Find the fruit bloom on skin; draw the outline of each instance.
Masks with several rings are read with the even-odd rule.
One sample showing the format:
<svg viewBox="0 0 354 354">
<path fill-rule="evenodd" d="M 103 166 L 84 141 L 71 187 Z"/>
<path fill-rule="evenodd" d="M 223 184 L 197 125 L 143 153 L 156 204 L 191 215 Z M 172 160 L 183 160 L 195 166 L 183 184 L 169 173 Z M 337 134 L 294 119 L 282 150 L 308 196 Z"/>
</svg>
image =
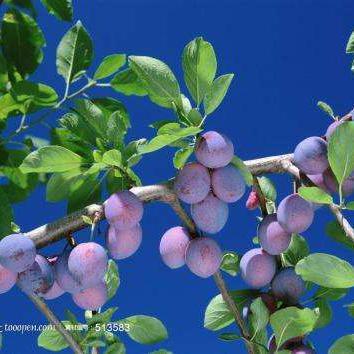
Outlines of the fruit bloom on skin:
<svg viewBox="0 0 354 354">
<path fill-rule="evenodd" d="M 17 284 L 23 292 L 33 295 L 43 296 L 52 286 L 54 282 L 54 275 L 52 267 L 46 258 L 38 254 L 35 258 L 35 262 L 31 266 L 31 267 L 22 272 L 18 274 Z"/>
<path fill-rule="evenodd" d="M 82 243 L 76 246 L 71 252 L 68 259 L 68 268 L 73 277 L 79 280 L 85 289 L 86 288 L 94 286 L 100 282 L 103 278 L 105 274 L 107 267 L 108 259 L 107 254 L 104 248 L 100 245 L 96 243 L 92 242 Z"/>
<path fill-rule="evenodd" d="M 186 251 L 186 264 L 192 273 L 200 277 L 205 278 L 209 277 L 218 271 L 221 263 L 222 257 L 222 253 L 220 248 L 216 242 L 213 239 L 205 237 L 199 237 L 190 241 Z"/>
<path fill-rule="evenodd" d="M 241 259 L 240 264 L 241 275 L 243 279 L 250 287 L 255 288 L 261 288 L 269 284 L 273 278 L 275 274 L 276 270 L 276 262 L 275 257 L 270 255 L 260 248 L 252 249 L 245 253 Z"/>
<path fill-rule="evenodd" d="M 202 201 L 208 194 L 210 190 L 211 184 L 210 175 L 208 169 L 199 163 L 194 162 L 186 165 L 180 170 L 175 179 L 174 188 L 179 199 L 186 203 L 191 204 L 197 203 Z"/>
<path fill-rule="evenodd" d="M 70 250 L 66 250 L 57 259 L 54 264 L 54 272 L 56 281 L 60 287 L 65 291 L 73 294 L 78 292 L 83 289 L 83 287 L 79 280 L 75 279 L 75 278 L 71 273 L 68 268 L 68 259 L 70 254 Z"/>
<path fill-rule="evenodd" d="M 65 293 L 65 292 L 58 284 L 55 278 L 54 266 L 56 262 L 58 259 L 58 257 L 52 257 L 54 258 L 49 258 L 48 261 L 51 265 L 54 273 L 54 282 L 50 289 L 44 294 L 42 296 L 44 299 L 49 300 L 55 299 L 59 297 Z"/>
<path fill-rule="evenodd" d="M 271 286 L 273 295 L 280 300 L 288 304 L 297 304 L 301 296 L 305 293 L 306 289 L 305 283 L 300 276 L 296 274 L 293 267 L 288 267 L 281 270 L 274 278 Z"/>
<path fill-rule="evenodd" d="M 185 264 L 185 256 L 187 247 L 190 241 L 189 233 L 186 228 L 179 226 L 170 229 L 165 232 L 161 239 L 159 248 L 162 259 L 165 264 L 170 268 L 175 269 L 181 267 Z"/>
<path fill-rule="evenodd" d="M 194 221 L 199 229 L 205 232 L 212 234 L 218 233 L 225 225 L 227 221 L 229 212 L 228 205 L 216 197 L 210 192 L 208 195 L 202 202 L 191 205 L 191 214 Z"/>
<path fill-rule="evenodd" d="M 294 164 L 302 171 L 307 174 L 318 174 L 322 173 L 327 169 L 329 165 L 327 157 L 327 145 L 326 141 L 319 137 L 309 137 L 304 140 L 297 145 L 294 152 Z"/>
<path fill-rule="evenodd" d="M 223 201 L 228 203 L 232 203 L 237 201 L 245 194 L 246 186 L 243 178 L 239 171 L 232 165 L 229 165 L 224 167 L 213 170 L 211 180 L 213 191 L 216 196 Z"/>
<path fill-rule="evenodd" d="M 88 288 L 77 293 L 72 296 L 74 303 L 79 307 L 85 310 L 89 310 L 93 311 L 98 309 L 103 306 L 106 302 L 108 298 L 107 288 L 105 283 L 102 281 L 94 286 L 95 287 Z"/>
<path fill-rule="evenodd" d="M 223 167 L 229 164 L 233 158 L 234 152 L 234 147 L 231 141 L 225 136 L 221 134 L 214 131 L 210 131 L 203 134 L 201 138 L 198 142 L 195 150 L 195 154 L 198 161 L 203 165 L 209 168 L 218 168 Z"/>
<path fill-rule="evenodd" d="M 127 258 L 133 255 L 139 248 L 141 244 L 142 240 L 142 227 L 138 224 L 129 229 L 120 230 L 114 227 L 113 223 L 108 229 L 106 236 L 106 245 L 109 253 L 112 258 L 119 260 Z"/>
<path fill-rule="evenodd" d="M 294 354 L 315 354 L 315 351 L 311 348 L 307 346 L 303 345 L 300 346 L 296 348 L 292 349 L 291 353 Z"/>
<path fill-rule="evenodd" d="M 131 192 L 126 190 L 116 193 L 112 195 L 105 201 L 104 205 L 105 211 L 105 215 L 107 220 L 110 224 L 114 224 L 116 228 L 118 228 L 122 230 L 131 228 L 140 222 L 142 218 L 143 214 L 143 204 L 137 196 Z"/>
<path fill-rule="evenodd" d="M 0 266 L 0 294 L 5 293 L 11 289 L 15 284 L 17 279 L 17 274 L 6 268 L 1 265 Z"/>
<path fill-rule="evenodd" d="M 314 212 L 312 204 L 302 198 L 297 194 L 292 194 L 283 199 L 280 203 L 278 207 L 277 214 L 277 219 L 279 223 L 287 232 L 292 233 L 300 233 L 308 229 L 311 224 L 312 224 L 314 216 Z"/>
<path fill-rule="evenodd" d="M 289 246 L 291 239 L 291 233 L 284 230 L 277 220 L 277 214 L 272 214 L 264 217 L 258 228 L 258 235 L 260 243 L 263 249 L 268 253 L 272 255 L 278 255 L 285 251 Z"/>
<path fill-rule="evenodd" d="M 339 185 L 331 169 L 329 167 L 323 174 L 323 179 L 329 193 L 338 193 L 339 191 Z M 343 182 L 342 187 L 342 192 L 344 196 L 348 196 L 352 194 L 354 191 L 354 173 L 353 173 Z"/>
<path fill-rule="evenodd" d="M 36 255 L 36 250 L 35 245 L 31 239 L 26 236 L 22 234 L 13 234 L 8 236 L 7 236 L 0 241 L 0 264 L 6 268 L 14 272 L 21 272 L 27 269 L 34 263 Z"/>
</svg>

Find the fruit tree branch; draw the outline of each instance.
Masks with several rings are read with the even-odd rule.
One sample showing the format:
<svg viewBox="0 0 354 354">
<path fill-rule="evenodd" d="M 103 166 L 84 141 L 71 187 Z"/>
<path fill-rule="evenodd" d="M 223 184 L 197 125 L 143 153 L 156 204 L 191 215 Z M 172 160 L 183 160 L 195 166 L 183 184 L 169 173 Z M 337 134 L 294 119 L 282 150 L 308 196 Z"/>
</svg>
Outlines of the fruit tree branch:
<svg viewBox="0 0 354 354">
<path fill-rule="evenodd" d="M 75 354 L 84 354 L 84 353 L 79 345 L 75 340 L 70 333 L 65 327 L 42 299 L 36 296 L 29 295 L 30 300 L 34 303 L 37 308 L 42 312 L 47 319 L 63 337 Z"/>
</svg>

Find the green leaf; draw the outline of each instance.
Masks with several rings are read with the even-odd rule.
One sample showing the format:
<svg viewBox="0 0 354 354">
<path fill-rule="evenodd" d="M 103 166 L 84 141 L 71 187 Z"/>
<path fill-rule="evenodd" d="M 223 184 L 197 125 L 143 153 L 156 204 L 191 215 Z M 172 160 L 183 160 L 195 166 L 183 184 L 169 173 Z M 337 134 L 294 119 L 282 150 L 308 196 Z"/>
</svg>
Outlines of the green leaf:
<svg viewBox="0 0 354 354">
<path fill-rule="evenodd" d="M 57 330 L 50 328 L 52 327 L 47 327 L 49 328 L 44 329 L 39 336 L 37 342 L 38 346 L 46 349 L 52 351 L 60 351 L 69 347 L 68 343 L 66 341 L 63 337 Z M 65 325 L 70 325 L 70 321 L 63 321 L 61 322 Z"/>
<path fill-rule="evenodd" d="M 102 163 L 112 166 L 121 167 L 122 165 L 122 156 L 120 151 L 116 150 L 110 150 L 106 152 L 105 152 L 102 158 Z"/>
<path fill-rule="evenodd" d="M 318 107 L 324 112 L 330 116 L 333 117 L 335 116 L 334 113 L 333 109 L 326 103 L 322 101 L 319 101 L 317 104 Z"/>
<path fill-rule="evenodd" d="M 265 329 L 269 321 L 269 312 L 266 306 L 260 297 L 259 297 L 252 301 L 250 308 L 251 312 L 250 320 L 252 325 L 253 332 L 252 330 L 252 337 L 256 337 L 256 335 L 264 329 Z"/>
<path fill-rule="evenodd" d="M 203 121 L 203 118 L 200 113 L 197 109 L 191 109 L 188 114 L 187 118 L 188 122 L 188 125 L 191 125 L 199 127 L 200 126 L 202 121 Z"/>
<path fill-rule="evenodd" d="M 225 303 L 221 295 L 221 293 L 213 298 L 209 303 L 205 311 L 204 320 L 204 327 L 210 330 L 215 331 L 226 327 L 234 322 L 234 318 L 228 307 Z M 238 308 L 241 309 L 245 303 L 247 303 L 250 299 L 254 298 L 259 294 L 257 291 L 247 290 L 241 290 L 237 291 L 231 291 L 230 293 Z"/>
<path fill-rule="evenodd" d="M 173 160 L 174 167 L 177 169 L 181 169 L 185 165 L 189 158 L 192 154 L 194 150 L 193 147 L 187 147 L 176 151 Z"/>
<path fill-rule="evenodd" d="M 78 155 L 67 149 L 63 147 L 54 145 L 41 148 L 33 152 L 27 156 L 20 167 L 20 168 L 23 173 L 42 173 L 64 172 L 72 170 L 78 170 L 83 163 L 82 158 Z"/>
<path fill-rule="evenodd" d="M 7 195 L 6 194 L 2 186 L 0 186 L 0 201 L 1 199 L 0 208 L 0 238 L 12 233 L 12 229 L 11 224 L 13 217 L 12 208 Z"/>
<path fill-rule="evenodd" d="M 27 112 L 33 112 L 37 110 L 42 107 L 50 107 L 54 106 L 57 102 L 58 96 L 54 89 L 46 85 L 39 83 L 35 83 L 28 81 L 21 81 L 14 84 L 11 89 L 10 93 L 15 101 L 19 104 L 27 108 Z"/>
<path fill-rule="evenodd" d="M 163 349 L 161 349 L 151 352 L 148 353 L 150 354 L 173 354 L 173 352 Z"/>
<path fill-rule="evenodd" d="M 202 37 L 197 37 L 185 46 L 182 56 L 182 63 L 184 74 L 184 78 L 188 89 L 194 100 L 197 104 L 199 106 L 206 94 L 210 89 L 212 83 L 215 77 L 217 66 L 217 62 L 214 50 L 210 42 L 204 41 Z"/>
<path fill-rule="evenodd" d="M 3 55 L 1 53 L 0 55 L 0 90 L 5 91 L 7 90 L 7 85 L 9 81 L 9 79 L 7 63 Z"/>
<path fill-rule="evenodd" d="M 346 53 L 354 53 L 354 32 L 352 32 L 349 39 L 347 43 L 346 49 Z"/>
<path fill-rule="evenodd" d="M 335 301 L 339 300 L 345 296 L 347 294 L 348 290 L 346 289 L 336 289 L 323 287 L 319 287 L 319 288 L 313 296 L 314 299 L 321 298 L 326 299 L 330 301 Z"/>
<path fill-rule="evenodd" d="M 280 348 L 283 343 L 290 339 L 295 337 L 302 336 L 311 332 L 315 327 L 317 321 L 320 315 L 316 311 L 307 308 L 303 309 L 299 309 L 295 307 L 287 307 L 287 308 L 279 310 L 274 313 L 270 316 L 270 323 L 276 338 L 277 347 Z"/>
<path fill-rule="evenodd" d="M 45 47 L 45 40 L 41 30 L 33 18 L 13 8 L 6 12 L 3 19 L 1 31 L 2 37 L 2 43 L 3 53 L 8 62 L 12 63 L 21 75 L 23 77 L 27 74 L 33 73 L 42 61 L 43 57 L 42 47 Z"/>
<path fill-rule="evenodd" d="M 218 336 L 218 338 L 224 341 L 233 341 L 238 340 L 243 338 L 239 335 L 235 333 L 231 333 L 233 332 L 229 333 L 223 333 Z"/>
<path fill-rule="evenodd" d="M 329 204 L 333 203 L 333 198 L 328 194 L 321 189 L 317 187 L 305 187 L 303 186 L 299 188 L 298 192 L 301 197 L 306 200 L 312 202 L 322 204 Z"/>
<path fill-rule="evenodd" d="M 348 288 L 354 286 L 354 269 L 352 265 L 345 261 L 337 257 L 331 255 L 320 253 L 315 253 L 306 257 L 297 263 L 295 269 L 297 274 L 298 274 L 305 280 L 310 281 L 321 286 L 332 288 Z"/>
<path fill-rule="evenodd" d="M 80 178 L 81 170 L 76 169 L 61 173 L 54 173 L 49 179 L 47 183 L 46 190 L 46 200 L 50 202 L 56 202 L 67 199 L 69 197 L 71 190 L 71 185 L 76 179 Z"/>
<path fill-rule="evenodd" d="M 295 266 L 300 260 L 309 255 L 309 247 L 307 242 L 305 238 L 300 235 L 294 234 L 293 233 L 290 244 L 288 248 L 282 255 L 282 261 L 284 262 L 284 266 Z"/>
<path fill-rule="evenodd" d="M 347 203 L 346 202 L 346 206 L 345 204 L 346 209 L 350 210 L 354 210 L 354 201 L 352 201 Z"/>
<path fill-rule="evenodd" d="M 232 165 L 237 168 L 242 175 L 245 181 L 245 182 L 248 186 L 252 186 L 253 184 L 253 177 L 248 168 L 245 164 L 239 157 L 235 156 L 234 156 L 231 162 Z"/>
<path fill-rule="evenodd" d="M 223 254 L 222 261 L 220 268 L 223 271 L 227 273 L 232 276 L 236 276 L 238 274 L 239 270 L 239 260 L 240 262 L 238 255 L 234 252 L 228 251 Z"/>
<path fill-rule="evenodd" d="M 107 288 L 108 295 L 108 299 L 110 299 L 114 297 L 120 284 L 120 280 L 118 268 L 117 264 L 112 260 L 109 260 L 107 270 L 105 276 L 105 281 Z"/>
<path fill-rule="evenodd" d="M 113 314 L 114 315 L 118 308 L 116 307 L 111 307 L 103 312 L 92 315 L 92 317 L 87 319 L 87 323 L 89 326 L 93 326 L 96 324 L 107 324 L 111 322 L 112 318 Z"/>
<path fill-rule="evenodd" d="M 166 64 L 159 60 L 154 58 L 141 56 L 130 56 L 129 58 L 130 66 L 136 74 L 145 84 L 151 100 L 157 104 L 168 108 L 172 108 L 174 104 L 181 107 L 181 97 L 179 85 L 172 71 Z"/>
<path fill-rule="evenodd" d="M 150 316 L 140 315 L 132 316 L 119 321 L 119 322 L 124 324 L 129 325 L 129 331 L 127 331 L 128 336 L 133 340 L 141 344 L 154 344 L 164 340 L 168 338 L 168 334 L 166 329 L 162 322 L 156 318 Z"/>
<path fill-rule="evenodd" d="M 328 149 L 328 157 L 331 168 L 336 177 L 339 184 L 341 185 L 345 179 L 349 176 L 354 169 L 354 148 L 352 143 L 354 140 L 354 122 L 344 122 L 343 124 L 339 125 L 331 136 L 329 140 Z"/>
<path fill-rule="evenodd" d="M 266 199 L 274 202 L 276 200 L 277 196 L 277 192 L 275 187 L 272 181 L 267 177 L 263 176 L 264 177 L 258 177 L 258 181 L 262 192 L 264 196 Z"/>
<path fill-rule="evenodd" d="M 117 342 L 112 344 L 105 350 L 104 354 L 125 354 L 126 352 L 124 344 L 119 342 Z"/>
<path fill-rule="evenodd" d="M 47 9 L 49 13 L 57 17 L 58 19 L 66 21 L 72 21 L 73 15 L 73 11 L 72 0 L 41 0 L 43 4 Z"/>
<path fill-rule="evenodd" d="M 115 54 L 107 56 L 106 56 L 101 63 L 95 73 L 93 79 L 98 80 L 109 77 L 119 70 L 121 67 L 125 65 L 126 61 L 126 55 L 124 54 Z"/>
<path fill-rule="evenodd" d="M 353 353 L 354 351 L 354 334 L 350 334 L 342 337 L 337 340 L 330 348 L 328 354 L 340 354 Z"/>
<path fill-rule="evenodd" d="M 100 201 L 101 195 L 101 181 L 97 179 L 99 174 L 98 171 L 92 174 L 82 174 L 76 179 L 70 185 L 70 191 L 68 207 L 68 212 L 70 213 L 76 211 L 85 207 L 90 204 L 95 203 Z"/>
<path fill-rule="evenodd" d="M 22 104 L 19 103 L 15 101 L 15 99 L 11 96 L 12 95 L 8 93 L 6 94 L 1 96 L 0 99 L 0 121 L 8 118 L 8 116 L 12 115 L 16 115 L 23 111 L 24 114 L 25 109 Z"/>
<path fill-rule="evenodd" d="M 319 299 L 315 301 L 315 305 L 319 310 L 320 315 L 316 323 L 316 328 L 321 328 L 327 326 L 332 320 L 332 310 L 330 304 L 324 299 Z"/>
<path fill-rule="evenodd" d="M 64 77 L 66 83 L 69 84 L 81 76 L 90 65 L 93 57 L 93 47 L 91 39 L 85 28 L 83 26 L 79 20 L 64 36 L 61 40 L 57 49 L 57 70 L 60 75 Z"/>
<path fill-rule="evenodd" d="M 158 135 L 145 144 L 139 145 L 138 150 L 139 154 L 144 154 L 152 152 L 158 150 L 175 142 L 183 138 L 190 136 L 194 136 L 199 133 L 201 129 L 194 127 L 188 127 L 186 128 L 182 128 L 174 130 L 169 132 L 169 134 L 164 134 Z M 166 131 L 167 133 L 167 128 Z"/>
<path fill-rule="evenodd" d="M 131 95 L 144 96 L 148 94 L 145 83 L 138 76 L 131 68 L 122 71 L 116 74 L 110 83 L 113 89 L 117 91 L 126 95 Z"/>
<path fill-rule="evenodd" d="M 354 250 L 354 242 L 350 239 L 348 238 L 340 224 L 336 221 L 329 222 L 326 226 L 325 230 L 327 235 L 331 237 L 333 240 L 341 243 L 345 246 L 353 250 Z"/>
<path fill-rule="evenodd" d="M 223 100 L 233 79 L 234 74 L 227 74 L 219 77 L 213 82 L 209 91 L 206 95 L 204 99 L 204 109 L 206 114 L 210 114 L 217 109 Z"/>
<path fill-rule="evenodd" d="M 354 303 L 350 303 L 352 304 L 346 305 L 344 306 L 347 307 L 349 315 L 352 317 L 354 317 Z"/>
</svg>

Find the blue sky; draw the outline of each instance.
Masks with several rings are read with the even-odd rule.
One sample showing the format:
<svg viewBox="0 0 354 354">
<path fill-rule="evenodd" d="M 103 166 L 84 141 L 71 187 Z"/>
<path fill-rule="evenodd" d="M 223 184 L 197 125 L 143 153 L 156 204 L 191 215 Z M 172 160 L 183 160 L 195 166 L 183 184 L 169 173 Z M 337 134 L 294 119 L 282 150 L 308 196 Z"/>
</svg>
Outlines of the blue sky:
<svg viewBox="0 0 354 354">
<path fill-rule="evenodd" d="M 223 104 L 208 120 L 207 127 L 225 133 L 233 140 L 237 155 L 245 159 L 291 152 L 299 141 L 308 136 L 323 134 L 331 120 L 316 107 L 317 100 L 323 100 L 331 104 L 337 114 L 344 114 L 352 110 L 354 77 L 350 69 L 352 58 L 345 54 L 345 45 L 354 25 L 352 1 L 299 0 L 268 0 L 259 1 L 221 0 L 215 1 L 175 0 L 171 1 L 153 0 L 92 0 L 88 1 L 75 1 L 75 19 L 80 19 L 90 33 L 95 44 L 95 66 L 107 54 L 120 53 L 152 56 L 167 62 L 182 83 L 180 58 L 184 45 L 196 36 L 202 36 L 213 44 L 218 57 L 218 74 L 235 72 L 235 79 Z M 141 250 L 132 258 L 119 263 L 122 281 L 121 287 L 112 304 L 119 307 L 117 315 L 121 317 L 136 314 L 152 315 L 161 319 L 169 330 L 169 339 L 160 345 L 149 347 L 137 345 L 128 338 L 121 336 L 127 345 L 128 353 L 141 354 L 163 347 L 177 354 L 221 354 L 244 353 L 243 346 L 237 342 L 226 343 L 218 340 L 217 335 L 202 328 L 205 307 L 217 291 L 213 281 L 200 279 L 193 275 L 185 268 L 173 271 L 164 266 L 159 257 L 158 249 L 159 239 L 167 228 L 180 224 L 177 218 L 165 205 L 153 204 L 146 206 L 143 222 L 144 238 Z M 223 248 L 243 253 L 252 247 L 252 240 L 256 232 L 256 213 L 245 210 L 244 199 L 230 207 L 230 218 L 226 227 L 215 237 Z M 57 75 L 55 67 L 55 52 L 57 44 L 70 25 L 57 20 L 38 7 L 40 24 L 47 38 L 44 63 L 32 79 L 54 86 L 61 95 L 64 90 L 63 80 Z M 94 92 L 98 95 L 111 95 L 123 101 L 130 113 L 133 126 L 128 138 L 152 137 L 152 131 L 148 126 L 152 121 L 171 118 L 171 113 L 152 104 L 148 99 L 120 96 L 108 89 Z M 15 208 L 17 221 L 25 231 L 62 216 L 65 211 L 65 204 L 46 204 L 44 188 L 40 188 L 26 201 Z M 336 338 L 349 333 L 354 323 L 342 305 L 353 301 L 353 291 L 348 296 L 333 306 L 335 320 L 327 327 L 316 332 L 310 336 L 319 353 L 325 353 Z M 15 289 L 1 296 L 1 323 L 44 323 L 43 319 L 22 293 Z M 314 224 L 304 234 L 313 252 L 332 253 L 350 261 L 353 257 L 350 251 L 332 241 L 325 235 L 324 225 L 333 218 L 327 209 L 317 211 Z M 146 185 L 173 177 L 172 148 L 144 157 L 136 170 Z M 36 334 L 24 334 L 6 333 L 3 340 L 6 353 L 43 353 L 35 346 Z M 271 176 L 277 187 L 281 199 L 292 191 L 290 176 Z M 66 307 L 79 314 L 69 296 L 51 302 L 56 312 L 63 317 Z M 245 286 L 240 279 L 226 276 L 230 289 L 239 289 Z M 48 138 L 48 130 L 39 126 L 30 133 Z M 47 255 L 57 252 L 62 245 L 45 251 Z M 80 240 L 89 238 L 89 232 L 81 232 Z M 54 124 L 57 117 L 53 116 L 50 122 Z"/>
</svg>

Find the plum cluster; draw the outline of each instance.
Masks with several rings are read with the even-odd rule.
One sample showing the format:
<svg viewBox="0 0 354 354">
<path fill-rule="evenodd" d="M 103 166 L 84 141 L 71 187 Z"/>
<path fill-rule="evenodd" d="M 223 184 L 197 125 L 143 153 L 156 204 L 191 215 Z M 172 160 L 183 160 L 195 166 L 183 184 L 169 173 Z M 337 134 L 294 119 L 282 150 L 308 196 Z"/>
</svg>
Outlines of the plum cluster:
<svg viewBox="0 0 354 354">
<path fill-rule="evenodd" d="M 339 189 L 338 183 L 329 165 L 327 157 L 327 144 L 330 138 L 339 126 L 348 121 L 352 121 L 354 112 L 353 110 L 350 114 L 341 119 L 336 121 L 329 125 L 328 129 L 323 137 L 309 137 L 300 142 L 296 147 L 294 153 L 294 163 L 303 173 L 307 175 L 312 182 L 329 194 L 338 193 Z M 354 193 L 354 172 L 349 175 L 349 177 L 342 183 L 342 190 L 343 196 L 348 196 Z"/>
<path fill-rule="evenodd" d="M 230 164 L 234 154 L 234 147 L 232 143 L 226 136 L 214 131 L 210 131 L 203 134 L 196 143 L 195 154 L 197 161 L 186 164 L 179 172 L 175 179 L 174 187 L 176 194 L 181 201 L 191 205 L 191 215 L 197 227 L 203 232 L 211 234 L 218 233 L 226 224 L 229 213 L 228 203 L 233 203 L 240 199 L 245 192 L 246 187 L 242 176 L 237 169 Z M 177 226 L 167 230 L 160 241 L 160 252 L 163 262 L 169 267 L 173 269 L 181 267 L 186 264 L 190 271 L 200 277 L 206 278 L 212 275 L 220 268 L 222 253 L 217 243 L 210 237 L 199 237 L 192 239 L 186 228 Z"/>
<path fill-rule="evenodd" d="M 34 242 L 24 234 L 12 234 L 0 240 L 0 293 L 8 292 L 16 283 L 24 293 L 39 296 L 48 300 L 57 298 L 66 292 L 71 294 L 76 305 L 85 310 L 96 310 L 104 305 L 108 297 L 106 284 L 104 280 L 108 263 L 108 256 L 105 248 L 94 242 L 87 242 L 81 243 L 70 249 L 66 247 L 62 253 L 58 256 L 47 258 L 37 253 Z M 110 256 L 115 259 L 122 259 L 130 256 L 137 250 L 141 242 L 142 232 L 139 223 L 143 214 L 143 206 L 140 200 L 130 191 L 122 191 L 109 197 L 105 204 L 105 214 L 110 225 L 106 237 L 106 246 Z"/>
<path fill-rule="evenodd" d="M 60 256 L 50 257 L 48 258 L 36 253 L 35 243 L 24 234 L 13 234 L 6 237 L 0 241 L 0 293 L 8 292 L 15 284 L 26 294 L 39 296 L 49 300 L 57 298 L 66 292 L 70 293 L 75 303 L 81 308 L 93 310 L 102 306 L 107 301 L 107 290 L 103 279 L 106 271 L 108 259 L 105 249 L 97 243 L 91 242 L 80 244 L 71 251 L 65 250 Z"/>
</svg>

